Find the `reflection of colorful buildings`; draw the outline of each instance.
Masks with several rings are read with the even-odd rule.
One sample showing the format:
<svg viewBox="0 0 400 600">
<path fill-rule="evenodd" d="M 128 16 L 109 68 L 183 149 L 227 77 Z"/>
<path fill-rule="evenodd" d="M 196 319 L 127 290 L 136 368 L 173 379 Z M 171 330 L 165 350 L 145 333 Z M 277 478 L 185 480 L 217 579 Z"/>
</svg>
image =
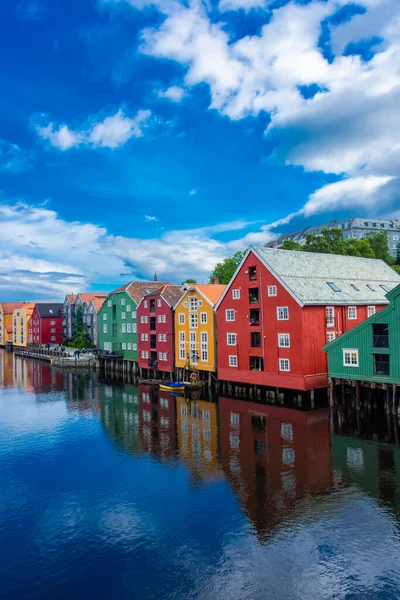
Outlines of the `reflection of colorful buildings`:
<svg viewBox="0 0 400 600">
<path fill-rule="evenodd" d="M 0 385 L 3 387 L 9 387 L 14 385 L 14 355 L 10 352 L 0 350 Z"/>
<path fill-rule="evenodd" d="M 316 494 L 328 491 L 332 486 L 332 482 L 329 409 L 307 412 L 273 406 L 263 405 L 225 398 L 219 398 L 220 440 L 220 458 L 223 468 L 248 516 L 256 526 L 258 533 L 264 535 L 283 520 L 288 518 L 299 500 L 307 494 Z"/>
<path fill-rule="evenodd" d="M 192 478 L 196 481 L 209 480 L 219 476 L 220 472 L 218 458 L 218 440 L 217 409 L 214 403 L 203 401 L 195 401 L 187 402 L 183 396 L 176 398 L 176 415 L 178 450 L 181 458 L 185 460 Z"/>
<path fill-rule="evenodd" d="M 118 386 L 102 384 L 99 388 L 99 398 L 101 406 L 101 419 L 104 427 L 111 435 L 114 441 L 126 451 L 134 453 L 138 452 L 140 448 L 138 405 L 138 387 L 131 385 Z"/>
<path fill-rule="evenodd" d="M 170 459 L 175 456 L 175 449 L 176 445 L 175 434 L 175 413 L 174 396 L 167 392 L 160 391 L 150 386 L 139 386 L 139 422 L 140 428 L 141 450 L 163 460 Z"/>
</svg>

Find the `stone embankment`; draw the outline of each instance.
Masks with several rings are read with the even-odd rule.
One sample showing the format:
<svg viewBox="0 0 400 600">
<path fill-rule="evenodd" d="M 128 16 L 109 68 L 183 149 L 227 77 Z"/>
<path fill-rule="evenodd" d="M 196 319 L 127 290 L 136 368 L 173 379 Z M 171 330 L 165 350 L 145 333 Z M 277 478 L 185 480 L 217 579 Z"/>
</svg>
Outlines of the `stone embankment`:
<svg viewBox="0 0 400 600">
<path fill-rule="evenodd" d="M 57 350 L 38 349 L 22 350 L 14 350 L 14 354 L 26 358 L 35 359 L 47 362 L 53 366 L 59 368 L 74 368 L 97 369 L 99 364 L 97 358 L 90 354 L 81 354 L 78 358 L 66 353 L 62 353 Z"/>
</svg>

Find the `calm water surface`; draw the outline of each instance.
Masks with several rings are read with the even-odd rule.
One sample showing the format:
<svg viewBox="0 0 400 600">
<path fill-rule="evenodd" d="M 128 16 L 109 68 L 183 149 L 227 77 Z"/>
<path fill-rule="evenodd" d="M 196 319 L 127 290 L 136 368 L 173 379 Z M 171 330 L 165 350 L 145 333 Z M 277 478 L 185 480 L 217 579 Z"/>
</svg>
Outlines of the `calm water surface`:
<svg viewBox="0 0 400 600">
<path fill-rule="evenodd" d="M 103 382 L 86 375 L 51 373 L 46 365 L 22 360 L 0 350 L 0 597 L 9 600 L 71 599 L 76 600 L 153 599 L 164 600 L 217 599 L 226 600 L 400 599 L 400 456 L 397 418 L 340 408 L 332 414 L 325 407 L 310 411 L 218 398 L 218 402 L 190 401 L 141 386 Z"/>
</svg>

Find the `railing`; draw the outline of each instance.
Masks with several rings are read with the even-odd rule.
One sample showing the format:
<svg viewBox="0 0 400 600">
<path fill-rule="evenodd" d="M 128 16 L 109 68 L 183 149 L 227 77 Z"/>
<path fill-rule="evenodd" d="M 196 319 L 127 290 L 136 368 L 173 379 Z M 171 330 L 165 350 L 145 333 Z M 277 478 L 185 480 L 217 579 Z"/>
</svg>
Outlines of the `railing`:
<svg viewBox="0 0 400 600">
<path fill-rule="evenodd" d="M 260 326 L 260 321 L 258 320 L 254 320 L 250 321 L 250 326 Z"/>
<path fill-rule="evenodd" d="M 255 272 L 250 272 L 249 276 L 249 280 L 252 281 L 256 281 L 257 279 L 257 273 Z"/>
<path fill-rule="evenodd" d="M 374 335 L 373 338 L 373 347 L 376 348 L 389 348 L 389 336 L 387 335 Z"/>
<path fill-rule="evenodd" d="M 375 362 L 374 373 L 376 375 L 382 375 L 389 376 L 390 374 L 390 366 L 389 362 L 383 361 L 377 361 Z"/>
<path fill-rule="evenodd" d="M 249 298 L 249 304 L 259 304 L 260 301 L 258 296 L 253 296 Z"/>
</svg>

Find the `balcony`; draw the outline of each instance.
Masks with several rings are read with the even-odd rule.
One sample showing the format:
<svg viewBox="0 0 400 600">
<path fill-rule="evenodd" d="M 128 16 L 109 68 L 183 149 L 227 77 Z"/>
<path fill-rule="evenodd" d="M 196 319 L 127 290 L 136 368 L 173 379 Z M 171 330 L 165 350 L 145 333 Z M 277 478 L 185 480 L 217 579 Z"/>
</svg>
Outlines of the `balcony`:
<svg viewBox="0 0 400 600">
<path fill-rule="evenodd" d="M 148 365 L 150 369 L 157 369 L 158 363 L 159 362 L 155 359 L 151 359 L 151 357 L 148 362 Z"/>
<path fill-rule="evenodd" d="M 251 356 L 249 357 L 250 365 L 250 370 L 255 371 L 264 371 L 264 359 L 261 357 Z"/>
<path fill-rule="evenodd" d="M 150 312 L 153 313 L 155 312 L 156 308 L 156 304 L 155 299 L 151 299 L 150 302 Z"/>
<path fill-rule="evenodd" d="M 151 336 L 150 343 L 150 348 L 152 349 L 156 349 L 157 347 L 157 345 L 156 336 Z"/>
<path fill-rule="evenodd" d="M 258 309 L 251 309 L 250 312 L 250 326 L 260 326 L 260 310 Z"/>
<path fill-rule="evenodd" d="M 259 304 L 259 289 L 257 288 L 251 288 L 249 291 L 249 304 Z"/>
<path fill-rule="evenodd" d="M 150 329 L 151 331 L 155 331 L 156 329 L 156 317 L 150 317 Z"/>
<path fill-rule="evenodd" d="M 260 333 L 251 333 L 251 347 L 254 348 L 261 348 L 261 337 Z"/>
<path fill-rule="evenodd" d="M 256 281 L 257 279 L 257 272 L 256 267 L 250 267 L 249 270 L 249 280 L 252 281 Z"/>
</svg>

